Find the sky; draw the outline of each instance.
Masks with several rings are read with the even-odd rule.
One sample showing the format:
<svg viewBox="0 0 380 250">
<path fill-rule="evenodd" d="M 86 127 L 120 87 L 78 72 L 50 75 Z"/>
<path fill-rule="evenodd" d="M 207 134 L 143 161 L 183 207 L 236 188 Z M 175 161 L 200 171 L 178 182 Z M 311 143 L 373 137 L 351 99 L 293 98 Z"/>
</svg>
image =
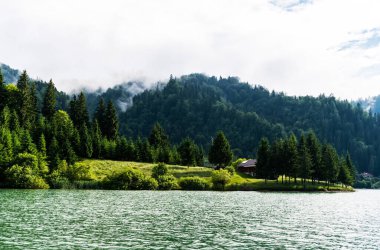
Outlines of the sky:
<svg viewBox="0 0 380 250">
<path fill-rule="evenodd" d="M 106 88 L 122 82 L 136 80 L 151 84 L 168 79 L 171 74 L 177 77 L 195 72 L 224 77 L 235 76 L 253 85 L 260 84 L 271 90 L 282 91 L 290 95 L 308 95 L 331 94 L 342 99 L 357 99 L 380 94 L 380 1 L 376 0 L 184 0 L 44 0 L 0 0 L 1 5 L 0 24 L 0 62 L 21 70 L 26 69 L 31 77 L 46 80 L 53 79 L 58 89 L 68 91 L 85 86 L 94 89 L 101 87 Z"/>
</svg>

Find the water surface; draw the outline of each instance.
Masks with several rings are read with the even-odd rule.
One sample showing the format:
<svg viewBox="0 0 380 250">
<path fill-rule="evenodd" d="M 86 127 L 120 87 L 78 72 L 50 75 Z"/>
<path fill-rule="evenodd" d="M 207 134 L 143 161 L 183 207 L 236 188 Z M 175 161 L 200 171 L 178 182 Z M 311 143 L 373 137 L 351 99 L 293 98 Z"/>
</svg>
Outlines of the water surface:
<svg viewBox="0 0 380 250">
<path fill-rule="evenodd" d="M 99 191 L 77 190 L 0 190 L 0 249 L 153 249 L 251 249 L 255 248 L 282 249 L 380 249 L 380 191 L 370 190 L 363 190 L 352 193 L 301 193 L 221 192 L 151 191 Z"/>
</svg>

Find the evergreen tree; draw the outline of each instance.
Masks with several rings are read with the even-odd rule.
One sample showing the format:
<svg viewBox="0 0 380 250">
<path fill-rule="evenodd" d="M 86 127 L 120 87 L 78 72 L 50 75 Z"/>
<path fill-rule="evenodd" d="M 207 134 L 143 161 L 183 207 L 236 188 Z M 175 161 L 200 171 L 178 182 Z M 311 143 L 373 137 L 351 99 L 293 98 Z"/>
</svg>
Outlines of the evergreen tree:
<svg viewBox="0 0 380 250">
<path fill-rule="evenodd" d="M 292 133 L 286 141 L 285 146 L 284 154 L 284 158 L 286 166 L 285 173 L 289 178 L 289 182 L 290 182 L 290 178 L 292 175 L 296 184 L 296 178 L 298 174 L 298 168 L 297 161 L 298 157 L 297 146 L 297 140 L 294 134 Z"/>
<path fill-rule="evenodd" d="M 155 123 L 151 131 L 151 133 L 149 137 L 149 142 L 152 147 L 156 148 L 169 146 L 170 144 L 168 135 L 166 134 L 164 130 L 158 122 L 156 123 Z"/>
<path fill-rule="evenodd" d="M 347 167 L 346 163 L 345 158 L 341 158 L 343 159 L 340 159 L 339 170 L 337 179 L 342 185 L 352 185 L 352 179 L 348 168 Z"/>
<path fill-rule="evenodd" d="M 311 176 L 313 181 L 321 179 L 322 175 L 321 170 L 321 146 L 314 132 L 312 131 L 308 133 L 307 138 L 307 147 L 310 153 L 311 161 Z"/>
<path fill-rule="evenodd" d="M 337 154 L 334 148 L 329 144 L 324 144 L 322 150 L 322 169 L 323 179 L 327 181 L 328 185 L 330 185 L 330 183 L 334 183 L 337 179 L 338 174 L 339 170 L 339 159 Z"/>
<path fill-rule="evenodd" d="M 102 135 L 105 136 L 106 134 L 107 127 L 106 120 L 106 107 L 103 98 L 100 98 L 95 113 L 94 117 L 97 121 L 99 125 L 100 130 Z"/>
<path fill-rule="evenodd" d="M 78 98 L 77 104 L 78 118 L 78 122 L 77 126 L 81 127 L 84 123 L 87 127 L 89 124 L 89 116 L 87 108 L 86 99 L 86 98 L 83 92 L 81 92 Z"/>
<path fill-rule="evenodd" d="M 12 136 L 10 130 L 6 128 L 0 126 L 0 173 L 3 173 L 4 169 L 9 166 L 13 159 L 13 151 Z M 0 178 L 1 180 L 1 175 Z"/>
<path fill-rule="evenodd" d="M 79 132 L 80 134 L 80 139 L 81 145 L 80 156 L 87 158 L 91 158 L 92 156 L 93 151 L 91 137 L 88 131 L 87 127 L 85 123 L 83 123 L 81 127 Z"/>
<path fill-rule="evenodd" d="M 233 156 L 232 152 L 230 148 L 230 145 L 227 139 L 222 131 L 219 131 L 216 136 L 216 137 L 212 142 L 212 144 L 209 151 L 208 158 L 210 163 L 215 164 L 218 166 L 226 166 L 230 164 L 232 160 Z"/>
<path fill-rule="evenodd" d="M 307 146 L 307 142 L 305 137 L 302 133 L 298 146 L 298 171 L 304 185 L 304 189 L 306 186 L 306 179 L 310 178 L 312 165 L 312 160 Z"/>
<path fill-rule="evenodd" d="M 101 132 L 98 123 L 98 122 L 95 118 L 95 120 L 92 127 L 92 135 L 93 153 L 93 157 L 99 159 L 100 159 L 102 154 L 101 149 Z"/>
<path fill-rule="evenodd" d="M 116 139 L 118 132 L 119 127 L 118 120 L 115 107 L 114 106 L 112 102 L 113 101 L 109 101 L 107 106 L 106 115 L 105 114 L 106 120 L 105 122 L 106 126 L 106 131 L 105 135 L 106 135 L 108 139 Z"/>
<path fill-rule="evenodd" d="M 46 142 L 44 134 L 42 133 L 40 136 L 38 143 L 38 151 L 41 155 L 42 156 L 45 158 L 47 155 Z"/>
<path fill-rule="evenodd" d="M 48 85 L 47 88 L 43 101 L 42 114 L 49 120 L 51 120 L 56 110 L 56 90 L 54 84 L 52 80 L 50 80 Z"/>
<path fill-rule="evenodd" d="M 29 82 L 29 78 L 25 70 L 23 73 L 21 74 L 17 83 L 17 87 L 19 91 L 18 109 L 20 117 L 19 116 L 21 123 L 22 124 L 24 128 L 29 129 L 32 125 L 35 118 L 36 111 L 37 109 L 35 101 L 35 96 Z"/>
<path fill-rule="evenodd" d="M 195 143 L 188 137 L 183 140 L 182 141 L 177 150 L 180 156 L 181 162 L 182 165 L 189 166 L 194 166 L 196 165 L 197 151 Z"/>
<path fill-rule="evenodd" d="M 270 168 L 270 146 L 267 138 L 262 138 L 260 142 L 259 147 L 257 153 L 256 173 L 256 174 L 258 178 L 264 178 L 266 183 L 268 178 L 270 177 L 270 173 L 272 172 Z"/>
<path fill-rule="evenodd" d="M 28 130 L 24 130 L 22 133 L 21 142 L 21 151 L 24 153 L 36 154 L 37 153 L 37 149 L 35 144 L 33 143 L 32 139 Z"/>
<path fill-rule="evenodd" d="M 352 162 L 351 158 L 349 153 L 347 151 L 345 159 L 345 163 L 347 167 L 348 171 L 349 169 L 349 175 L 350 173 L 352 183 L 355 183 L 356 181 L 356 169 L 353 163 Z"/>
</svg>

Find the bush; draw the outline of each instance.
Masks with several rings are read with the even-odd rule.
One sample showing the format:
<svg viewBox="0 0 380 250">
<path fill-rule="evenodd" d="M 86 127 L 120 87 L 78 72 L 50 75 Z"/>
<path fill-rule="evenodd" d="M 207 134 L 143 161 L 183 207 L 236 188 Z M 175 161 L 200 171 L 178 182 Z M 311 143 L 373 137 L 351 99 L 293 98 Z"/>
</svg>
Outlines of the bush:
<svg viewBox="0 0 380 250">
<path fill-rule="evenodd" d="M 159 176 L 166 175 L 169 173 L 168 167 L 163 163 L 159 163 L 159 164 L 153 167 L 152 172 L 152 177 L 156 179 L 160 178 L 159 177 Z"/>
<path fill-rule="evenodd" d="M 233 166 L 229 166 L 224 169 L 227 170 L 230 174 L 232 176 L 236 173 L 235 168 Z"/>
<path fill-rule="evenodd" d="M 224 190 L 225 186 L 229 182 L 231 178 L 231 175 L 228 170 L 222 169 L 218 170 L 214 170 L 211 175 L 213 186 L 214 189 L 219 190 Z"/>
<path fill-rule="evenodd" d="M 42 177 L 38 176 L 39 175 L 34 174 L 32 168 L 28 166 L 24 166 L 14 165 L 13 166 L 6 170 L 5 173 L 6 176 L 10 186 L 13 187 L 18 188 L 43 189 L 47 189 L 50 187 L 49 186 Z"/>
<path fill-rule="evenodd" d="M 210 189 L 210 184 L 206 179 L 198 177 L 184 177 L 179 180 L 179 184 L 182 190 L 205 190 Z"/>
<path fill-rule="evenodd" d="M 127 190 L 137 190 L 152 189 L 156 189 L 158 185 L 156 180 L 152 180 L 152 178 L 145 176 L 141 171 L 130 168 L 128 168 L 122 172 L 114 173 L 106 178 L 103 183 L 106 189 Z"/>
<path fill-rule="evenodd" d="M 161 190 L 166 190 L 179 189 L 179 187 L 176 179 L 173 175 L 167 174 L 165 175 L 163 175 L 159 176 L 157 180 L 158 184 L 158 188 Z"/>
</svg>

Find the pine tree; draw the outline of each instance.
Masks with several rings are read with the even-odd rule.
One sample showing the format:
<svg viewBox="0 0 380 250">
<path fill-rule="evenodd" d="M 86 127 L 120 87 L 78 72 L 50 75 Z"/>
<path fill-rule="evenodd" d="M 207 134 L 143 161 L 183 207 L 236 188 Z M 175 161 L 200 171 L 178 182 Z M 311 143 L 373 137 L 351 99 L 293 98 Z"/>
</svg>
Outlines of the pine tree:
<svg viewBox="0 0 380 250">
<path fill-rule="evenodd" d="M 305 137 L 302 133 L 298 146 L 298 171 L 304 185 L 304 189 L 306 186 L 306 179 L 310 178 L 311 171 L 312 165 L 312 160 L 307 146 L 307 142 Z"/>
<path fill-rule="evenodd" d="M 351 158 L 349 153 L 347 152 L 346 154 L 345 163 L 347 167 L 347 168 L 349 171 L 349 173 L 351 177 L 351 182 L 354 183 L 356 182 L 356 169 L 353 163 L 352 162 Z"/>
<path fill-rule="evenodd" d="M 158 122 L 156 123 L 155 123 L 152 129 L 151 133 L 149 137 L 149 142 L 151 146 L 157 149 L 157 148 L 161 147 L 165 147 L 170 145 L 168 136 L 165 132 L 164 130 Z"/>
<path fill-rule="evenodd" d="M 98 123 L 98 122 L 95 118 L 95 120 L 92 127 L 92 135 L 93 153 L 93 157 L 99 159 L 100 159 L 102 154 L 101 149 L 101 132 Z"/>
<path fill-rule="evenodd" d="M 119 125 L 118 123 L 118 119 L 115 107 L 111 101 L 109 101 L 107 106 L 106 115 L 106 122 L 105 120 L 106 126 L 106 135 L 108 139 L 116 139 L 118 134 Z"/>
<path fill-rule="evenodd" d="M 316 179 L 320 180 L 322 176 L 321 171 L 321 146 L 314 132 L 312 131 L 308 133 L 306 141 L 307 141 L 307 147 L 310 153 L 311 161 L 312 164 L 311 169 L 311 175 L 313 183 Z"/>
<path fill-rule="evenodd" d="M 177 150 L 180 156 L 181 162 L 182 165 L 189 166 L 195 166 L 197 162 L 196 161 L 197 155 L 197 151 L 195 143 L 188 137 L 187 137 L 181 142 Z"/>
<path fill-rule="evenodd" d="M 227 139 L 222 131 L 219 131 L 216 136 L 216 137 L 212 142 L 212 144 L 209 151 L 208 158 L 210 163 L 215 164 L 220 167 L 228 166 L 231 163 L 233 156 L 232 152 L 230 148 L 230 145 Z"/>
<path fill-rule="evenodd" d="M 80 156 L 87 158 L 91 158 L 93 153 L 92 142 L 91 137 L 88 131 L 87 127 L 85 123 L 83 123 L 81 127 L 79 132 L 80 134 L 81 148 L 80 152 Z"/>
<path fill-rule="evenodd" d="M 106 109 L 105 104 L 103 98 L 100 98 L 95 113 L 94 117 L 97 121 L 102 135 L 105 136 L 106 134 L 107 127 L 106 120 Z"/>
<path fill-rule="evenodd" d="M 87 127 L 89 124 L 89 116 L 87 108 L 86 99 L 86 98 L 83 92 L 81 92 L 78 98 L 77 106 L 78 116 L 78 126 L 81 127 L 84 123 Z"/>
<path fill-rule="evenodd" d="M 56 110 L 56 90 L 54 84 L 52 80 L 50 80 L 44 97 L 42 110 L 42 114 L 49 120 L 51 120 Z"/>
<path fill-rule="evenodd" d="M 339 159 L 337 154 L 334 148 L 329 144 L 325 144 L 322 148 L 322 162 L 321 167 L 322 165 L 322 171 L 323 179 L 327 181 L 328 185 L 329 185 L 337 180 L 337 178 L 339 170 Z"/>
<path fill-rule="evenodd" d="M 2 127 L 0 127 L 0 173 L 2 173 L 5 169 L 5 168 L 9 166 L 13 159 L 13 149 L 12 136 L 10 130 L 6 128 Z"/>
<path fill-rule="evenodd" d="M 37 109 L 35 100 L 36 100 L 35 94 L 29 82 L 29 78 L 25 70 L 23 73 L 21 74 L 17 83 L 17 87 L 19 91 L 19 98 L 18 102 L 19 106 L 18 110 L 20 115 L 20 120 L 23 127 L 27 129 L 31 128 L 32 125 L 35 118 L 36 111 Z"/>
<path fill-rule="evenodd" d="M 270 165 L 270 146 L 268 141 L 267 138 L 262 138 L 259 144 L 259 147 L 257 153 L 256 173 L 256 174 L 258 178 L 263 178 L 265 179 L 265 183 L 267 183 L 267 179 L 269 178 L 271 172 Z"/>
<path fill-rule="evenodd" d="M 47 155 L 46 142 L 44 134 L 42 133 L 39 139 L 38 144 L 38 150 L 40 154 L 44 157 L 48 156 Z"/>
<path fill-rule="evenodd" d="M 32 139 L 28 130 L 24 130 L 22 133 L 21 140 L 21 151 L 24 153 L 36 154 L 37 153 L 37 149 L 35 144 L 33 143 Z"/>
<path fill-rule="evenodd" d="M 296 184 L 296 178 L 298 174 L 297 161 L 298 156 L 297 147 L 297 140 L 294 134 L 292 133 L 287 140 L 286 140 L 284 153 L 285 153 L 284 157 L 285 157 L 286 168 L 285 173 L 289 178 L 289 182 L 290 182 L 290 178 L 292 175 Z"/>
</svg>

